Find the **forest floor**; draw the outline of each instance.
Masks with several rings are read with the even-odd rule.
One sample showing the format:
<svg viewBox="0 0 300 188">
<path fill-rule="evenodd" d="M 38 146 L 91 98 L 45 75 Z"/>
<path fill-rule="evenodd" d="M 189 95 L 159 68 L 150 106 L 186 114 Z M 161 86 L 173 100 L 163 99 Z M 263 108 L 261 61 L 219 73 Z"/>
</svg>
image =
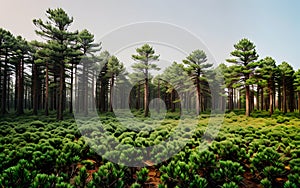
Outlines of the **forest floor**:
<svg viewBox="0 0 300 188">
<path fill-rule="evenodd" d="M 212 137 L 213 133 L 208 131 L 207 125 L 211 118 L 209 114 L 201 114 L 195 130 L 188 130 L 185 125 L 182 129 L 176 129 L 180 116 L 176 113 L 169 113 L 167 119 L 161 122 L 162 126 L 150 131 L 144 129 L 139 132 L 133 131 L 119 127 L 112 114 L 103 114 L 100 119 L 104 122 L 103 126 L 117 141 L 134 146 L 150 146 L 159 143 L 172 134 L 178 134 L 178 141 L 185 141 L 185 136 L 190 136 L 189 140 L 179 152 L 169 159 L 163 159 L 161 163 L 155 164 L 151 161 L 145 161 L 147 172 L 143 174 L 142 168 L 129 168 L 125 166 L 115 164 L 111 165 L 108 160 L 97 154 L 81 135 L 82 131 L 95 135 L 99 134 L 92 127 L 79 131 L 74 119 L 68 115 L 64 121 L 57 122 L 54 115 L 49 117 L 28 115 L 21 116 L 9 115 L 0 119 L 0 170 L 0 187 L 35 187 L 33 185 L 50 183 L 57 186 L 62 185 L 66 187 L 90 187 L 99 183 L 103 183 L 103 187 L 153 187 L 164 186 L 171 187 L 176 185 L 180 187 L 189 187 L 193 182 L 197 182 L 200 187 L 201 182 L 208 187 L 221 186 L 225 187 L 232 183 L 231 187 L 265 187 L 269 185 L 273 187 L 281 187 L 293 185 L 299 186 L 293 178 L 299 176 L 300 142 L 300 121 L 298 113 L 283 114 L 277 111 L 271 118 L 267 112 L 254 112 L 251 117 L 244 116 L 242 111 L 236 111 L 225 114 L 222 124 L 216 137 Z M 206 152 L 201 152 L 197 150 L 204 137 L 207 141 L 208 147 Z M 166 149 L 161 151 L 156 157 L 166 156 L 170 152 Z M 154 122 L 144 119 L 147 125 L 151 126 Z M 137 124 L 136 127 L 143 126 Z M 111 144 L 107 143 L 107 148 Z"/>
</svg>

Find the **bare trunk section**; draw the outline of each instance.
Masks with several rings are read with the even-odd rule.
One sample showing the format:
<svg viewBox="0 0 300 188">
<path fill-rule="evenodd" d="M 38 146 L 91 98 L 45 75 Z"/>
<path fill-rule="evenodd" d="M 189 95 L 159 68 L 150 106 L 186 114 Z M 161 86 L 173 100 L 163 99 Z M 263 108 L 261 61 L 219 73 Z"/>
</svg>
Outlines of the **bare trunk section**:
<svg viewBox="0 0 300 188">
<path fill-rule="evenodd" d="M 49 100 L 49 75 L 48 70 L 49 72 L 48 67 L 48 62 L 46 62 L 46 73 L 45 88 L 45 115 L 48 116 L 49 114 L 49 104 L 48 106 Z"/>
<path fill-rule="evenodd" d="M 114 80 L 114 75 L 112 75 L 110 85 L 110 112 L 113 112 L 113 103 L 112 105 L 113 102 L 113 98 L 112 100 L 113 94 Z"/>
</svg>

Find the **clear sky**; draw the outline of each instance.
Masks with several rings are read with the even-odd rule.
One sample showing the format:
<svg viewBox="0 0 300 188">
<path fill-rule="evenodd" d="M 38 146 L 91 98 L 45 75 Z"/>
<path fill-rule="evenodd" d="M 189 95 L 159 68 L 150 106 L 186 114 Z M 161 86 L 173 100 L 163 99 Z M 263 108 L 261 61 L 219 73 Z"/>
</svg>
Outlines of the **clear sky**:
<svg viewBox="0 0 300 188">
<path fill-rule="evenodd" d="M 21 35 L 29 40 L 35 39 L 39 39 L 34 32 L 35 27 L 31 20 L 35 18 L 41 18 L 45 20 L 45 11 L 49 8 L 62 7 L 69 15 L 74 17 L 74 23 L 71 28 L 81 30 L 85 28 L 89 30 L 95 35 L 98 40 L 107 33 L 121 26 L 137 22 L 150 21 L 157 21 L 170 23 L 186 29 L 199 37 L 206 45 L 215 58 L 218 63 L 225 62 L 233 48 L 233 44 L 242 38 L 247 37 L 256 44 L 260 59 L 270 55 L 279 63 L 286 61 L 296 69 L 300 68 L 300 1 L 296 0 L 283 1 L 281 0 L 253 0 L 249 1 L 241 0 L 188 0 L 184 1 L 168 0 L 153 0 L 149 1 L 141 0 L 78 0 L 74 1 L 60 0 L 0 0 L 1 4 L 0 13 L 0 26 L 10 31 L 15 35 Z"/>
</svg>

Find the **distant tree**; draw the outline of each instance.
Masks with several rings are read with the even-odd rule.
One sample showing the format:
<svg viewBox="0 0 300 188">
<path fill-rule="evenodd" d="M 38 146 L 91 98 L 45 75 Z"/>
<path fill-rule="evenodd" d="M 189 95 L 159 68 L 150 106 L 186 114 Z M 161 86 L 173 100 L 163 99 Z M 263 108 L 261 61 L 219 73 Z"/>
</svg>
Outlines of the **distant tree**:
<svg viewBox="0 0 300 188">
<path fill-rule="evenodd" d="M 9 73 L 11 70 L 12 64 L 11 66 L 10 58 L 12 57 L 16 42 L 17 42 L 14 36 L 8 31 L 4 29 L 0 28 L 0 72 L 1 70 L 0 75 L 2 75 L 1 86 L 2 84 L 1 91 L 2 89 L 1 100 L 1 114 L 3 115 L 9 112 L 7 110 L 8 105 L 7 104 L 8 100 L 9 82 Z"/>
<path fill-rule="evenodd" d="M 100 43 L 95 43 L 94 40 L 94 35 L 89 32 L 89 31 L 85 29 L 79 33 L 78 36 L 78 45 L 80 50 L 82 54 L 82 58 L 81 60 L 82 64 L 82 68 L 81 81 L 82 86 L 80 87 L 81 91 L 79 95 L 83 96 L 81 98 L 83 103 L 82 104 L 83 109 L 86 116 L 88 113 L 88 92 L 89 80 L 93 80 L 94 78 L 94 71 L 95 62 L 93 58 L 95 52 L 97 52 L 101 50 Z"/>
<path fill-rule="evenodd" d="M 222 75 L 221 79 L 225 79 L 219 81 L 220 83 L 224 82 L 222 87 L 221 85 L 221 87 L 219 92 L 221 101 L 219 101 L 221 105 L 220 108 L 223 110 L 225 110 L 225 103 L 226 102 L 222 101 L 225 95 L 226 96 L 228 97 L 228 108 L 231 112 L 234 108 L 234 97 L 233 93 L 234 89 L 234 84 L 237 80 L 236 77 L 232 76 L 231 72 L 231 68 L 224 64 L 224 63 L 220 63 L 216 69 L 217 74 L 222 74 Z M 227 87 L 227 93 L 225 90 Z"/>
<path fill-rule="evenodd" d="M 252 78 L 254 71 L 257 66 L 257 62 L 258 56 L 255 49 L 256 46 L 249 40 L 244 38 L 245 39 L 241 39 L 238 43 L 234 45 L 235 50 L 231 52 L 231 56 L 235 57 L 232 59 L 227 59 L 226 61 L 235 65 L 232 70 L 232 74 L 237 76 L 240 80 L 238 81 L 245 87 L 246 95 L 246 116 L 250 116 L 251 111 L 250 96 L 250 85 L 252 85 L 254 81 Z"/>
<path fill-rule="evenodd" d="M 173 112 L 175 111 L 176 103 L 180 102 L 178 98 L 177 100 L 177 97 L 180 97 L 181 101 L 183 98 L 183 96 L 178 96 L 178 94 L 182 94 L 181 95 L 188 89 L 191 89 L 192 86 L 185 80 L 188 75 L 187 74 L 184 70 L 183 64 L 178 64 L 177 62 L 173 62 L 171 66 L 167 67 L 164 71 L 162 75 L 160 75 L 161 79 L 166 83 L 167 88 L 166 92 L 170 94 L 170 99 L 167 101 L 171 101 L 170 102 L 171 111 Z M 180 93 L 176 92 L 178 91 L 182 91 Z"/>
<path fill-rule="evenodd" d="M 17 41 L 15 47 L 16 48 L 15 55 L 15 74 L 16 80 L 15 78 L 16 86 L 15 95 L 16 103 L 15 101 L 16 105 L 17 114 L 22 115 L 20 114 L 24 114 L 24 84 L 25 76 L 24 72 L 25 68 L 25 64 L 32 60 L 31 55 L 31 48 L 28 42 L 20 36 L 16 37 Z"/>
<path fill-rule="evenodd" d="M 276 63 L 274 59 L 270 57 L 266 57 L 266 58 L 260 61 L 259 62 L 259 69 L 256 70 L 256 71 L 262 79 L 262 80 L 264 83 L 263 85 L 267 86 L 269 94 L 269 107 L 270 115 L 272 115 L 274 111 L 274 97 L 273 99 L 274 85 L 275 77 L 277 70 Z"/>
<path fill-rule="evenodd" d="M 295 77 L 294 82 L 295 90 L 297 93 L 297 97 L 298 103 L 297 107 L 298 105 L 298 111 L 300 114 L 300 69 L 298 69 L 294 74 L 294 79 Z"/>
<path fill-rule="evenodd" d="M 113 112 L 113 108 L 112 104 L 113 100 L 113 90 L 115 82 L 116 77 L 121 73 L 125 71 L 125 67 L 124 67 L 123 63 L 120 62 L 116 56 L 111 56 L 108 60 L 107 68 L 107 72 L 108 76 L 110 79 L 110 112 Z"/>
<path fill-rule="evenodd" d="M 106 112 L 108 109 L 108 93 L 109 79 L 108 75 L 107 70 L 108 61 L 111 56 L 108 51 L 104 51 L 99 54 L 101 55 L 97 56 L 97 58 L 99 61 L 99 63 L 95 65 L 95 67 L 99 72 L 98 76 L 97 74 L 96 89 L 96 98 L 98 109 L 101 112 Z"/>
<path fill-rule="evenodd" d="M 290 86 L 289 88 L 289 79 L 290 81 L 293 77 L 294 71 L 292 66 L 286 62 L 282 62 L 278 67 L 280 76 L 282 81 L 282 94 L 283 98 L 282 103 L 283 112 L 286 113 L 287 113 L 287 108 L 288 110 L 287 103 L 287 92 L 293 92 L 293 85 L 292 87 Z"/>
<path fill-rule="evenodd" d="M 201 77 L 204 78 L 201 76 L 205 75 L 205 71 L 207 71 L 207 69 L 212 67 L 213 64 L 207 63 L 207 57 L 204 51 L 202 50 L 195 50 L 187 57 L 186 58 L 183 62 L 183 63 L 188 66 L 185 69 L 192 80 L 193 80 L 196 87 L 197 98 L 196 101 L 196 108 L 197 114 L 200 114 L 201 110 L 201 85 L 200 87 L 201 81 Z"/>
<path fill-rule="evenodd" d="M 149 71 L 152 70 L 160 70 L 160 68 L 158 68 L 156 64 L 153 64 L 154 61 L 158 61 L 159 55 L 155 55 L 155 52 L 153 48 L 149 44 L 145 44 L 140 48 L 138 48 L 136 49 L 137 55 L 132 55 L 133 60 L 137 62 L 132 65 L 133 70 L 135 70 L 137 72 L 142 72 L 144 77 L 144 116 L 148 118 L 149 110 Z"/>
</svg>

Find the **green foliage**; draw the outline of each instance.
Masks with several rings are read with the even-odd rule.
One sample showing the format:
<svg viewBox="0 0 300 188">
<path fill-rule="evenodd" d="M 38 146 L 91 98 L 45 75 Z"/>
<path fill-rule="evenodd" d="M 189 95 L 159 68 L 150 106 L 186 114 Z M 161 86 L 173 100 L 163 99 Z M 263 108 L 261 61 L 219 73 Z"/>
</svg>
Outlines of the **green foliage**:
<svg viewBox="0 0 300 188">
<path fill-rule="evenodd" d="M 264 179 L 262 179 L 260 183 L 261 183 L 261 185 L 265 188 L 272 188 L 272 185 L 271 181 L 270 181 L 266 178 Z"/>
<path fill-rule="evenodd" d="M 200 173 L 202 172 L 207 179 L 208 177 L 208 176 L 216 166 L 216 158 L 215 154 L 207 150 L 201 151 L 201 152 L 198 150 L 192 152 L 189 158 L 189 164 L 196 173 Z"/>
<path fill-rule="evenodd" d="M 281 159 L 281 155 L 278 152 L 271 148 L 265 148 L 263 151 L 259 152 L 252 158 L 251 163 L 255 170 L 262 172 L 263 169 L 268 166 L 283 167 L 284 167 Z"/>
<path fill-rule="evenodd" d="M 210 174 L 212 178 L 218 185 L 222 185 L 224 183 L 234 182 L 238 184 L 242 181 L 243 177 L 242 176 L 245 171 L 241 165 L 237 162 L 233 162 L 229 160 L 225 161 L 220 160 L 215 171 Z"/>
<path fill-rule="evenodd" d="M 86 182 L 88 175 L 85 167 L 81 167 L 83 168 L 80 168 L 79 173 L 79 175 L 75 177 L 75 185 L 81 188 L 84 188 L 86 186 Z"/>
<path fill-rule="evenodd" d="M 29 186 L 34 178 L 36 171 L 31 171 L 28 169 L 32 167 L 30 165 L 27 160 L 21 159 L 18 164 L 15 166 L 10 167 L 4 170 L 0 177 L 1 183 L 0 181 L 2 187 L 17 187 L 15 188 L 22 187 L 29 187 Z"/>
<path fill-rule="evenodd" d="M 227 115 L 238 120 L 230 123 L 225 121 L 216 140 L 208 144 L 208 150 L 198 150 L 206 125 L 207 118 L 200 119 L 197 128 L 188 144 L 170 160 L 165 159 L 169 152 L 180 146 L 182 141 L 182 132 L 189 132 L 188 127 L 173 132 L 177 125 L 177 121 L 172 119 L 164 120 L 162 125 L 154 130 L 145 129 L 139 132 L 132 132 L 116 123 L 115 117 L 109 115 L 104 117 L 105 126 L 110 127 L 112 134 L 111 139 L 125 142 L 130 141 L 130 145 L 119 145 L 115 146 L 125 153 L 136 157 L 131 158 L 121 157 L 120 163 L 127 161 L 134 163 L 142 159 L 147 153 L 137 153 L 132 146 L 146 147 L 175 133 L 176 141 L 173 145 L 165 145 L 155 148 L 156 158 L 164 161 L 160 169 L 161 175 L 161 187 L 214 187 L 218 186 L 235 187 L 240 184 L 244 169 L 247 173 L 252 172 L 253 180 L 262 181 L 262 185 L 267 186 L 269 182 L 272 187 L 299 187 L 300 164 L 299 159 L 299 131 L 296 115 L 288 114 L 289 121 L 294 124 L 277 124 L 275 117 L 258 118 L 246 117 L 235 112 Z M 59 123 L 47 119 L 37 122 L 45 127 L 33 127 L 27 118 L 19 117 L 17 122 L 13 119 L 4 119 L 3 131 L 10 134 L 0 138 L 0 166 L 2 170 L 0 174 L 0 186 L 7 187 L 21 187 L 21 184 L 17 183 L 16 179 L 30 187 L 38 187 L 42 185 L 50 187 L 84 187 L 112 187 L 145 186 L 148 178 L 148 168 L 142 168 L 137 171 L 107 162 L 97 155 L 81 137 L 77 135 L 76 126 L 70 119 Z M 96 135 L 99 127 L 89 127 L 84 130 Z M 26 132 L 20 133 L 14 132 L 16 127 L 24 128 Z M 87 171 L 99 169 L 87 178 Z M 108 152 L 106 156 L 118 156 L 121 154 Z M 111 140 L 105 140 L 109 148 Z M 146 122 L 145 126 L 152 125 L 151 122 Z M 272 125 L 266 126 L 266 122 L 271 122 Z M 80 163 L 84 168 L 77 168 Z M 288 179 L 287 183 L 282 181 Z M 120 135 L 115 135 L 116 131 Z M 282 118 L 286 116 L 281 114 Z"/>
<path fill-rule="evenodd" d="M 238 186 L 235 182 L 232 182 L 228 183 L 224 183 L 221 188 L 238 188 Z"/>
<path fill-rule="evenodd" d="M 98 171 L 92 174 L 93 178 L 88 184 L 87 187 L 106 188 L 114 187 L 118 188 L 119 187 L 123 187 L 125 182 L 124 181 L 123 179 L 125 174 L 124 175 L 124 170 L 116 165 L 110 162 L 108 162 L 101 166 Z"/>
<path fill-rule="evenodd" d="M 278 116 L 277 116 L 276 120 L 277 118 L 277 123 L 283 124 L 281 123 L 289 122 L 289 118 L 288 117 Z"/>
<path fill-rule="evenodd" d="M 145 168 L 143 168 L 139 171 L 137 173 L 137 182 L 141 185 L 142 185 L 147 181 L 149 177 L 148 176 L 149 171 L 148 169 L 144 167 Z"/>
<path fill-rule="evenodd" d="M 132 188 L 142 188 L 141 184 L 134 182 L 136 183 L 134 183 L 129 187 Z"/>
</svg>

